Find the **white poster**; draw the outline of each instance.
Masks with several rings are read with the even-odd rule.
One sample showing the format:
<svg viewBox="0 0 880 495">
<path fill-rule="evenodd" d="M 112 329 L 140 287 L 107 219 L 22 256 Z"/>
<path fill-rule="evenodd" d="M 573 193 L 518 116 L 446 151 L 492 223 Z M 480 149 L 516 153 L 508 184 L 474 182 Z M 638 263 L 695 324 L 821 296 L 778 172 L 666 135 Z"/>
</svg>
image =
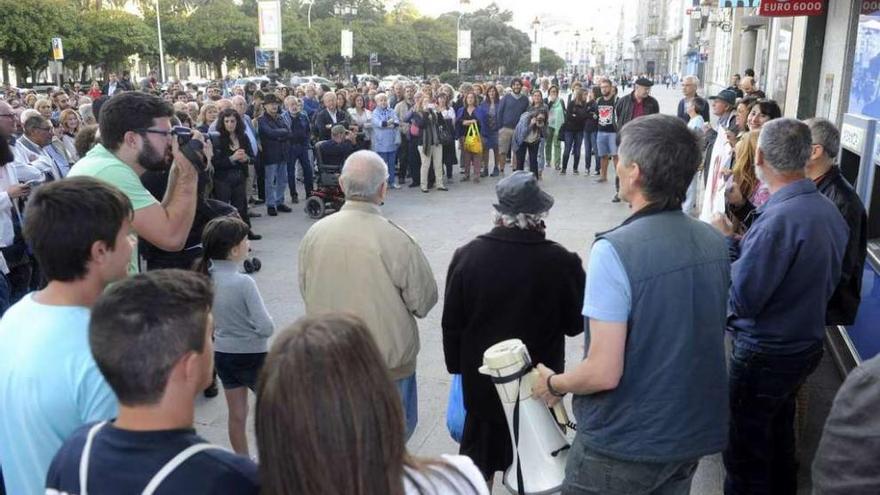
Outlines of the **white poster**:
<svg viewBox="0 0 880 495">
<path fill-rule="evenodd" d="M 341 56 L 344 58 L 353 58 L 353 32 L 350 30 L 341 30 Z"/>
<path fill-rule="evenodd" d="M 532 43 L 531 48 L 531 63 L 534 64 L 539 64 L 540 62 L 540 48 L 538 44 L 536 43 Z"/>
<path fill-rule="evenodd" d="M 458 54 L 458 59 L 471 59 L 471 30 L 459 30 L 459 40 L 457 52 Z"/>
<path fill-rule="evenodd" d="M 258 4 L 259 38 L 259 48 L 263 50 L 280 51 L 282 47 L 281 20 L 281 7 L 280 0 L 260 0 Z"/>
</svg>

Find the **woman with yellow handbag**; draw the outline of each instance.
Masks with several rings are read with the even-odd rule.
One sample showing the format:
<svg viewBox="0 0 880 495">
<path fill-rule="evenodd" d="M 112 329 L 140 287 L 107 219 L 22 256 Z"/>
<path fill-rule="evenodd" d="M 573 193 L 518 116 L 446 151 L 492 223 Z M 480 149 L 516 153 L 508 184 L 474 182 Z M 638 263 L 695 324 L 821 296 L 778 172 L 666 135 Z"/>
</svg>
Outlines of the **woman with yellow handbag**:
<svg viewBox="0 0 880 495">
<path fill-rule="evenodd" d="M 465 135 L 461 157 L 466 176 L 461 181 L 468 181 L 473 173 L 473 181 L 478 184 L 480 180 L 480 173 L 483 167 L 483 138 L 481 134 L 485 128 L 485 111 L 478 105 L 476 95 L 472 92 L 466 94 L 464 104 L 459 110 L 456 120 L 460 135 Z"/>
</svg>

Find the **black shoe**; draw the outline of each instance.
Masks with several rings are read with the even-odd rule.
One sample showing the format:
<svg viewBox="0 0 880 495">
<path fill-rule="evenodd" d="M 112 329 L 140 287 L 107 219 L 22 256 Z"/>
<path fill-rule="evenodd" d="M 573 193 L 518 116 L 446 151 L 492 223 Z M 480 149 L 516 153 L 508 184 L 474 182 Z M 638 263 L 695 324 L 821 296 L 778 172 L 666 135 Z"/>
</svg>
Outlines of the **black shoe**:
<svg viewBox="0 0 880 495">
<path fill-rule="evenodd" d="M 267 212 L 269 216 L 277 216 L 277 211 L 275 207 L 270 207 L 267 207 Z"/>
<path fill-rule="evenodd" d="M 203 395 L 207 398 L 213 398 L 217 396 L 219 392 L 216 381 L 216 376 L 210 386 L 203 391 Z"/>
<path fill-rule="evenodd" d="M 566 169 L 563 169 L 559 171 L 559 174 L 562 175 L 566 175 Z"/>
<path fill-rule="evenodd" d="M 574 171 L 573 169 L 573 175 L 579 175 L 579 171 L 575 169 Z"/>
<path fill-rule="evenodd" d="M 418 187 L 421 185 L 417 182 L 411 182 L 408 187 L 412 188 L 416 187 Z"/>
<path fill-rule="evenodd" d="M 247 214 L 249 218 L 258 218 L 262 217 L 262 215 L 261 213 L 253 212 L 248 212 Z"/>
<path fill-rule="evenodd" d="M 247 238 L 250 240 L 261 240 L 262 238 L 262 236 L 258 234 L 256 234 L 251 231 L 249 231 L 247 235 Z"/>
<path fill-rule="evenodd" d="M 277 207 L 277 211 L 287 213 L 289 213 L 293 211 L 292 209 L 284 204 L 279 204 Z"/>
<path fill-rule="evenodd" d="M 265 204 L 265 200 L 260 198 L 257 198 L 254 202 L 255 205 L 260 205 Z"/>
<path fill-rule="evenodd" d="M 621 202 L 621 200 L 617 194 L 615 194 L 611 201 L 613 202 L 611 203 L 617 203 Z"/>
<path fill-rule="evenodd" d="M 299 203 L 298 196 L 294 195 L 296 196 L 292 196 L 291 201 L 293 204 L 297 204 Z"/>
</svg>

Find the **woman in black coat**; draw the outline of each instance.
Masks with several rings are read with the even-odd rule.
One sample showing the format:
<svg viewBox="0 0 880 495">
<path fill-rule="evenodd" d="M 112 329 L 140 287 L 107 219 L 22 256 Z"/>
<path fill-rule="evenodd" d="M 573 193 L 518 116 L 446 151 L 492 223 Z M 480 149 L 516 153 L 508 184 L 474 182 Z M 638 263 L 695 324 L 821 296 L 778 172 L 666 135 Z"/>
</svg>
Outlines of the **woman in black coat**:
<svg viewBox="0 0 880 495">
<path fill-rule="evenodd" d="M 218 200 L 230 204 L 237 209 L 241 218 L 250 226 L 250 221 L 247 211 L 247 196 L 246 185 L 248 173 L 248 164 L 253 161 L 252 153 L 241 117 L 235 109 L 226 109 L 218 115 L 217 124 L 217 136 L 213 138 L 215 142 L 213 159 L 214 173 L 214 197 Z M 249 231 L 248 237 L 253 241 L 261 237 Z"/>
<path fill-rule="evenodd" d="M 517 338 L 526 344 L 533 362 L 553 363 L 564 368 L 565 335 L 574 336 L 583 331 L 582 307 L 584 294 L 585 276 L 580 256 L 545 238 L 543 218 L 552 204 L 552 198 L 539 190 L 533 174 L 520 171 L 499 182 L 495 226 L 489 233 L 481 235 L 456 251 L 449 266 L 442 323 L 444 352 L 448 372 L 462 375 L 464 403 L 467 411 L 460 453 L 470 457 L 489 481 L 497 470 L 504 470 L 512 463 L 512 451 L 506 419 L 494 386 L 488 377 L 478 372 L 485 350 L 500 341 Z M 534 194 L 523 194 L 522 187 Z"/>
</svg>

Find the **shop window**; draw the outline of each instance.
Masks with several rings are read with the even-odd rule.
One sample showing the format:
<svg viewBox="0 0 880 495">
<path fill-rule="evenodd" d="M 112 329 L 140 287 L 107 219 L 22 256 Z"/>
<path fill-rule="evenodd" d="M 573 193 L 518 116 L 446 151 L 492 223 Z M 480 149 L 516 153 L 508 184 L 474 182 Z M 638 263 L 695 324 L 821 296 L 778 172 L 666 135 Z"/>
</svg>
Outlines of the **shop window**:
<svg viewBox="0 0 880 495">
<path fill-rule="evenodd" d="M 880 118 L 880 11 L 866 9 L 863 4 L 863 11 L 859 19 L 848 112 L 853 113 L 863 114 L 876 118 Z"/>
<path fill-rule="evenodd" d="M 794 21 L 792 17 L 783 17 L 775 19 L 777 26 L 777 35 L 772 55 L 775 59 L 775 69 L 773 72 L 773 80 L 770 82 L 772 90 L 771 95 L 779 104 L 784 110 L 784 105 L 787 91 L 793 28 Z"/>
</svg>

